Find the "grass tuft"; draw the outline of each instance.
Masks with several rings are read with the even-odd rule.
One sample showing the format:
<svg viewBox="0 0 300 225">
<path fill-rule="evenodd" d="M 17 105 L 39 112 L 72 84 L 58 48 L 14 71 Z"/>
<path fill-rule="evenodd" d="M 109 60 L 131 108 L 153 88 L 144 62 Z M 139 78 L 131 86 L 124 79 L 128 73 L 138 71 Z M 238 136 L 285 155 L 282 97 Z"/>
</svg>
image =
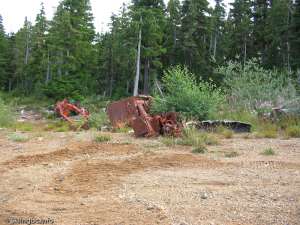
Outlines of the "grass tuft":
<svg viewBox="0 0 300 225">
<path fill-rule="evenodd" d="M 24 122 L 18 123 L 18 121 L 15 125 L 15 129 L 18 131 L 29 132 L 34 130 L 34 125 L 31 123 L 27 122 Z"/>
<path fill-rule="evenodd" d="M 275 155 L 275 151 L 271 148 L 266 148 L 268 149 L 263 150 L 261 154 L 266 156 L 270 156 Z"/>
<path fill-rule="evenodd" d="M 224 138 L 229 139 L 233 137 L 234 133 L 233 131 L 223 126 L 221 126 L 217 128 L 216 132 L 222 135 Z"/>
<path fill-rule="evenodd" d="M 239 155 L 236 151 L 232 151 L 232 152 L 225 153 L 225 157 L 228 158 L 232 158 L 240 156 Z"/>
<path fill-rule="evenodd" d="M 207 149 L 204 145 L 200 145 L 198 146 L 192 150 L 192 153 L 197 154 L 202 154 L 206 153 Z"/>
<path fill-rule="evenodd" d="M 300 136 L 300 125 L 294 125 L 287 127 L 285 131 L 286 136 L 288 137 L 299 138 Z"/>
<path fill-rule="evenodd" d="M 94 141 L 98 143 L 109 142 L 111 139 L 112 138 L 108 135 L 99 135 L 95 137 L 94 140 Z"/>
<path fill-rule="evenodd" d="M 18 133 L 14 133 L 10 135 L 9 135 L 8 139 L 11 141 L 18 142 L 23 142 L 21 143 L 29 141 L 29 137 L 26 135 Z"/>
<path fill-rule="evenodd" d="M 63 132 L 67 132 L 71 130 L 70 125 L 69 126 L 68 122 L 62 120 L 58 120 L 60 121 L 51 122 L 45 127 L 45 131 Z"/>
</svg>

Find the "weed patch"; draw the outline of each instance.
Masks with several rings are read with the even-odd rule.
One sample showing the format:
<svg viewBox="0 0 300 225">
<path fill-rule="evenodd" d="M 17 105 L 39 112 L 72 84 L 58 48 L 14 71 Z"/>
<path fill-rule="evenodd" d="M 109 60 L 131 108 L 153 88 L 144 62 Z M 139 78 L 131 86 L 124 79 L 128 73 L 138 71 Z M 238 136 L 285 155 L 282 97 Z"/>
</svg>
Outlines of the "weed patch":
<svg viewBox="0 0 300 225">
<path fill-rule="evenodd" d="M 275 152 L 272 148 L 268 148 L 264 150 L 261 152 L 262 155 L 269 156 L 275 155 Z"/>
<path fill-rule="evenodd" d="M 206 153 L 207 149 L 204 145 L 199 145 L 199 146 L 193 149 L 192 152 L 192 153 L 197 154 L 202 154 Z"/>
<path fill-rule="evenodd" d="M 29 141 L 29 137 L 26 135 L 19 133 L 14 133 L 10 135 L 9 134 L 8 138 L 10 141 L 17 142 L 25 142 Z"/>
<path fill-rule="evenodd" d="M 98 143 L 109 142 L 111 139 L 112 138 L 108 135 L 99 135 L 95 137 L 94 140 L 94 141 Z"/>
<path fill-rule="evenodd" d="M 232 151 L 232 152 L 225 153 L 225 157 L 228 158 L 232 158 L 240 156 L 239 155 L 236 151 Z"/>
<path fill-rule="evenodd" d="M 299 138 L 300 136 L 300 125 L 294 125 L 287 127 L 285 131 L 286 136 L 288 137 Z"/>
</svg>

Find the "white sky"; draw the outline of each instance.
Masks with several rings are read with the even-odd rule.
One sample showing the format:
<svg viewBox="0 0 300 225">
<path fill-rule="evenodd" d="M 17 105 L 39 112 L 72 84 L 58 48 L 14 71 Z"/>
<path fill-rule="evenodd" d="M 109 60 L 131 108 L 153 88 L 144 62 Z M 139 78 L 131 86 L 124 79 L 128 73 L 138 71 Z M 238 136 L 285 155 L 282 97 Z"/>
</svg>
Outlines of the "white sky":
<svg viewBox="0 0 300 225">
<path fill-rule="evenodd" d="M 40 5 L 42 1 L 44 2 L 45 9 L 47 18 L 51 19 L 53 15 L 60 0 L 4 0 L 0 0 L 0 13 L 3 17 L 3 21 L 6 32 L 15 32 L 23 26 L 25 15 L 31 22 L 35 22 L 35 18 L 38 13 L 40 9 Z M 100 32 L 107 29 L 107 24 L 109 23 L 112 13 L 117 13 L 122 5 L 123 2 L 127 3 L 131 0 L 90 0 L 91 2 L 94 18 L 95 16 L 95 26 L 96 30 Z M 224 3 L 232 2 L 232 0 L 225 0 Z M 208 0 L 213 4 L 215 0 Z M 165 0 L 166 3 L 169 0 Z"/>
</svg>

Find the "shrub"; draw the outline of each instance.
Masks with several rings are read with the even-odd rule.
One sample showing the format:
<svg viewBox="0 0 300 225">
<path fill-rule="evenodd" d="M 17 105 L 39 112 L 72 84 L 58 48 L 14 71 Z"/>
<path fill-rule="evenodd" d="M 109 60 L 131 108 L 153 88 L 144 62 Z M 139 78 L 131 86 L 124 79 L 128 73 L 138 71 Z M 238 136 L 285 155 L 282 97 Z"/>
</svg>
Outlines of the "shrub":
<svg viewBox="0 0 300 225">
<path fill-rule="evenodd" d="M 206 82 L 200 79 L 200 82 L 196 82 L 196 77 L 185 68 L 174 67 L 164 72 L 163 78 L 164 96 L 163 98 L 155 94 L 153 103 L 151 109 L 153 113 L 158 113 L 170 111 L 175 111 L 181 113 L 184 117 L 189 118 L 195 118 L 201 120 L 206 119 L 213 116 L 216 112 L 219 106 L 224 100 L 224 96 L 219 89 L 216 88 L 212 83 Z"/>
<path fill-rule="evenodd" d="M 300 137 L 300 125 L 291 125 L 293 126 L 288 126 L 285 131 L 285 132 L 288 137 L 292 137 L 296 138 Z"/>
<path fill-rule="evenodd" d="M 285 103 L 298 99 L 295 87 L 292 84 L 291 80 L 287 78 L 286 74 L 281 73 L 275 70 L 267 70 L 258 65 L 255 60 L 250 60 L 244 65 L 237 62 L 229 62 L 226 66 L 218 67 L 217 72 L 224 76 L 224 82 L 227 87 L 229 97 L 230 105 L 234 106 L 234 108 L 240 108 L 252 111 L 261 112 L 269 112 L 272 108 L 280 106 Z"/>
<path fill-rule="evenodd" d="M 107 115 L 104 111 L 103 111 L 96 113 L 97 112 L 91 113 L 91 114 L 89 118 L 89 126 L 92 128 L 93 127 L 98 129 L 102 127 L 103 126 L 108 125 L 109 123 Z"/>
<path fill-rule="evenodd" d="M 261 154 L 267 156 L 275 155 L 275 152 L 272 148 L 268 148 L 264 150 Z"/>
<path fill-rule="evenodd" d="M 9 105 L 5 104 L 4 101 L 3 101 L 0 96 L 0 128 L 3 127 L 9 127 L 13 126 L 15 122 L 15 118 L 13 113 Z"/>
<path fill-rule="evenodd" d="M 107 135 L 99 135 L 98 137 L 97 135 L 94 139 L 94 141 L 100 143 L 105 142 L 109 142 L 111 139 L 111 137 Z"/>
</svg>

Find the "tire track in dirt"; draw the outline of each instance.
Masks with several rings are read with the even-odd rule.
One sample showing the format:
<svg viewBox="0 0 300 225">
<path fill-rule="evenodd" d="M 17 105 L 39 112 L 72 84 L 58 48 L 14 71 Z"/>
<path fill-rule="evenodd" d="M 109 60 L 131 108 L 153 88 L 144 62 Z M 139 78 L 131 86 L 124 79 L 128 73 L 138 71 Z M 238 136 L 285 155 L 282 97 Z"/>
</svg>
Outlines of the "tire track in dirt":
<svg viewBox="0 0 300 225">
<path fill-rule="evenodd" d="M 0 171 L 2 173 L 10 169 L 16 169 L 22 167 L 27 167 L 46 163 L 57 162 L 62 161 L 67 159 L 71 159 L 77 156 L 88 154 L 104 153 L 111 155 L 125 155 L 137 153 L 139 151 L 135 145 L 112 144 L 108 144 L 82 143 L 74 143 L 65 148 L 60 149 L 55 151 L 43 154 L 27 155 L 22 155 L 17 157 L 13 159 L 0 164 L 0 167 L 5 168 Z"/>
<path fill-rule="evenodd" d="M 93 163 L 86 161 L 81 161 L 75 164 L 69 172 L 63 177 L 59 175 L 55 178 L 54 185 L 55 193 L 70 194 L 78 193 L 90 194 L 102 190 L 109 190 L 114 186 L 118 185 L 121 181 L 121 178 L 137 172 L 149 169 L 181 168 L 190 168 L 194 167 L 207 169 L 210 168 L 217 168 L 222 167 L 226 164 L 217 161 L 190 154 L 168 154 L 149 153 L 141 155 L 126 160 L 118 161 L 111 161 L 103 160 Z"/>
</svg>

